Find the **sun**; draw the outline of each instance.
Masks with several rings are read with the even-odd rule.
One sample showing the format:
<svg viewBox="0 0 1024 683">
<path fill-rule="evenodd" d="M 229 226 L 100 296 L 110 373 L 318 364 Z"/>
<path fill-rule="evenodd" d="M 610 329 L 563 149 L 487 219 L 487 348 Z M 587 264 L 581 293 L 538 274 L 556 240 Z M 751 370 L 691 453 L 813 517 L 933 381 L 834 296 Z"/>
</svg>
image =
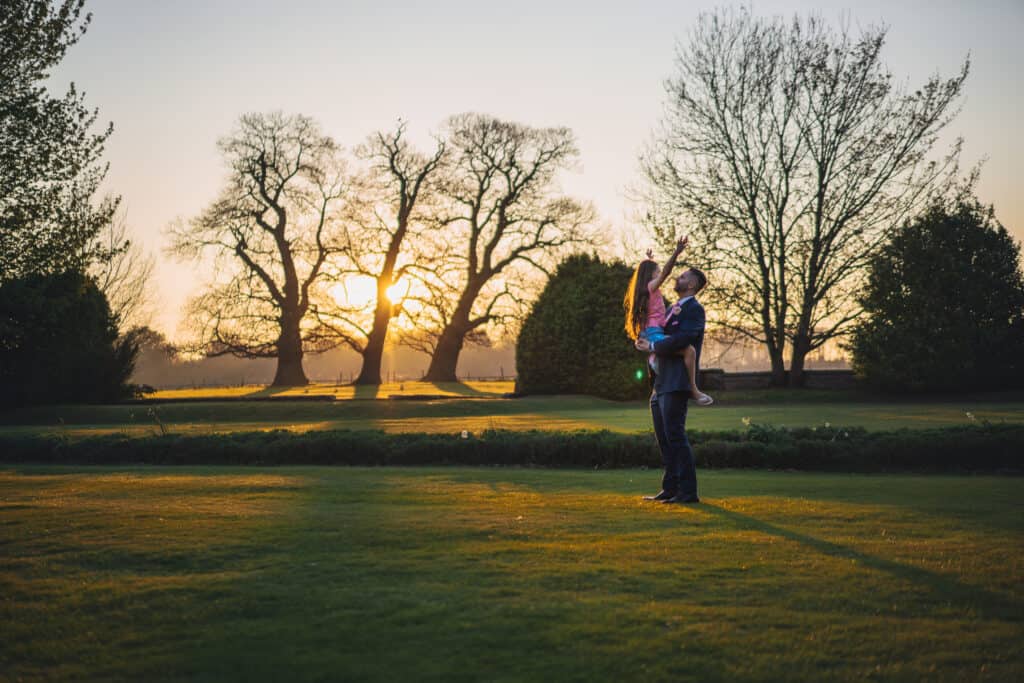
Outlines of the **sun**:
<svg viewBox="0 0 1024 683">
<path fill-rule="evenodd" d="M 352 276 L 331 288 L 331 295 L 339 305 L 351 308 L 361 308 L 373 303 L 376 299 L 377 292 L 375 279 L 368 276 Z"/>
<path fill-rule="evenodd" d="M 377 280 L 369 276 L 352 276 L 331 288 L 331 295 L 338 304 L 350 308 L 363 308 L 375 302 L 377 295 Z M 405 280 L 398 280 L 386 289 L 385 295 L 391 304 L 398 304 L 408 295 L 410 287 L 409 282 Z"/>
<path fill-rule="evenodd" d="M 410 290 L 409 282 L 405 280 L 399 280 L 390 285 L 386 290 L 386 295 L 389 301 L 393 304 L 400 304 L 405 298 Z"/>
</svg>

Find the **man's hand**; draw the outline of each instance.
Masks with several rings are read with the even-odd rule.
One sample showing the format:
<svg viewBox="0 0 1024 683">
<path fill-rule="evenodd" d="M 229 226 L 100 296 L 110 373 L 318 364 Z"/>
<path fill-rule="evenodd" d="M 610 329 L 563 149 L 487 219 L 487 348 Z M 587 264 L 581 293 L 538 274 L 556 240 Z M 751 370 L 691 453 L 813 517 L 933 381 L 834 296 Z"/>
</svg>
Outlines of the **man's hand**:
<svg viewBox="0 0 1024 683">
<path fill-rule="evenodd" d="M 638 338 L 635 343 L 635 348 L 641 351 L 648 352 L 652 351 L 651 345 L 647 339 L 642 338 Z"/>
<path fill-rule="evenodd" d="M 653 250 L 649 248 L 649 249 L 646 250 L 646 255 L 647 259 L 652 260 L 653 260 Z"/>
<path fill-rule="evenodd" d="M 687 247 L 689 239 L 688 234 L 677 241 L 676 249 L 676 253 L 679 254 Z"/>
</svg>

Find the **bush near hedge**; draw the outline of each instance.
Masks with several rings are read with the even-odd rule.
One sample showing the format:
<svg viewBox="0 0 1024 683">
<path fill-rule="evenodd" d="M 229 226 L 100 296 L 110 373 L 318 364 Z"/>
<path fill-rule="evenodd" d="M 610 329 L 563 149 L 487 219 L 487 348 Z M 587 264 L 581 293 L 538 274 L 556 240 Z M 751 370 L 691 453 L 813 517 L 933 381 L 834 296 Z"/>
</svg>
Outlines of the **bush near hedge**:
<svg viewBox="0 0 1024 683">
<path fill-rule="evenodd" d="M 618 261 L 604 263 L 595 256 L 576 254 L 563 261 L 549 280 L 523 323 L 516 345 L 517 391 L 526 394 L 582 394 L 617 400 L 630 400 L 650 396 L 645 355 L 635 350 L 624 330 L 623 298 L 632 273 L 632 267 Z"/>
<path fill-rule="evenodd" d="M 554 432 L 491 430 L 464 438 L 457 434 L 390 434 L 378 431 L 328 431 L 297 433 L 282 431 L 189 436 L 170 434 L 140 438 L 110 435 L 74 440 L 52 435 L 0 437 L 0 463 L 206 465 L 417 465 L 512 466 L 592 468 L 660 467 L 660 456 L 652 433 L 627 434 L 605 431 Z M 787 429 L 756 426 L 748 430 L 727 432 L 695 432 L 691 434 L 698 466 L 708 468 L 757 468 L 854 472 L 912 471 L 941 472 L 1024 472 L 1024 425 L 986 424 L 936 429 L 869 432 L 861 428 L 807 428 Z"/>
</svg>

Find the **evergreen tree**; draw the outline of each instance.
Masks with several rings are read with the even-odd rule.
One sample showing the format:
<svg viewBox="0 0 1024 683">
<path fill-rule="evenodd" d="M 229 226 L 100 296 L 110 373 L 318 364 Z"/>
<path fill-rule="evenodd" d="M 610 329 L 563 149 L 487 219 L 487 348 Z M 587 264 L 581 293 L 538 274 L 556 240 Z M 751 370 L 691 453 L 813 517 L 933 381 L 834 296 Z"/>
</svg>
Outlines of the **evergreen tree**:
<svg viewBox="0 0 1024 683">
<path fill-rule="evenodd" d="M 577 393 L 621 400 L 643 397 L 650 393 L 645 371 L 645 356 L 634 349 L 624 330 L 623 296 L 632 273 L 631 268 L 621 262 L 603 263 L 595 256 L 572 255 L 561 264 L 540 295 L 524 323 L 518 339 L 516 353 L 519 391 L 533 394 Z"/>
<path fill-rule="evenodd" d="M 866 316 L 855 328 L 850 347 L 854 369 L 875 387 L 892 391 L 958 391 L 970 389 L 998 389 L 1024 386 L 1024 278 L 1021 273 L 1019 248 L 1005 228 L 996 221 L 992 211 L 973 200 L 960 200 L 952 206 L 936 204 L 897 233 L 870 264 L 870 276 L 863 300 Z"/>
<path fill-rule="evenodd" d="M 106 402 L 128 397 L 133 392 L 126 382 L 132 372 L 139 345 L 135 332 L 119 337 L 117 319 L 112 313 L 105 297 L 92 279 L 77 271 L 68 271 L 58 274 L 34 274 L 0 284 L 0 381 L 0 403 L 7 405 L 83 402 Z"/>
</svg>

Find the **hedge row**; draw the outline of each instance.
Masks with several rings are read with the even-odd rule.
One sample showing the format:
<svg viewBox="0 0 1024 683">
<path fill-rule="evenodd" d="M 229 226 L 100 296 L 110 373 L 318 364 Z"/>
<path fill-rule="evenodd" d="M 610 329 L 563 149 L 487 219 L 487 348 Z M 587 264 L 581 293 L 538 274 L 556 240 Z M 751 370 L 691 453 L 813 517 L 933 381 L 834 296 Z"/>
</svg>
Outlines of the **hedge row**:
<svg viewBox="0 0 1024 683">
<path fill-rule="evenodd" d="M 209 465 L 488 465 L 595 468 L 660 467 L 660 457 L 653 435 L 598 432 L 486 431 L 479 435 L 409 434 L 343 430 L 297 433 L 282 431 L 186 436 L 172 434 L 140 438 L 112 435 L 73 440 L 56 436 L 0 436 L 0 463 Z M 755 426 L 749 430 L 729 432 L 695 432 L 690 434 L 699 466 L 710 468 L 762 468 L 854 472 L 904 471 L 954 472 L 1024 472 L 1024 425 L 989 424 L 938 429 L 868 432 L 862 429 L 779 429 Z"/>
</svg>

